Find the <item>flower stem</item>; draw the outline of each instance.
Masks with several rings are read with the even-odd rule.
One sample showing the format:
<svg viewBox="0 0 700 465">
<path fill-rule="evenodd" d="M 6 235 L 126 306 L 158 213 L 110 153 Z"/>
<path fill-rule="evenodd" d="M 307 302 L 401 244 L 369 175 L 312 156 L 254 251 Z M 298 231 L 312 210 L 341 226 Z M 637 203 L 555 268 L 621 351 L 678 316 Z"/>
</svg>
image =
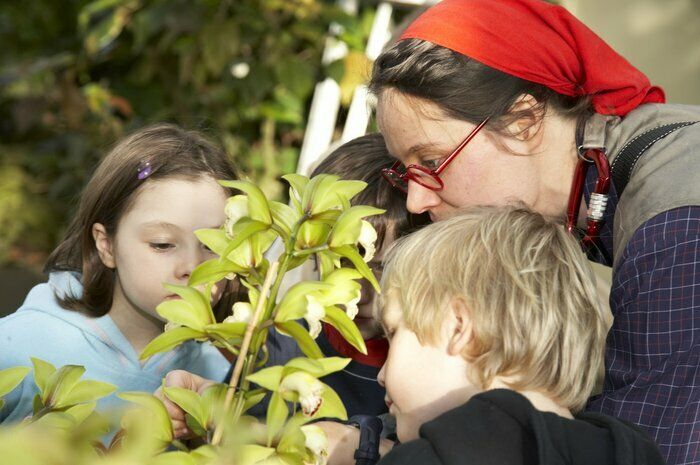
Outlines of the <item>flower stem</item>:
<svg viewBox="0 0 700 465">
<path fill-rule="evenodd" d="M 240 354 L 244 354 L 247 356 L 239 356 L 236 361 L 232 375 L 229 384 L 233 389 L 229 389 L 227 392 L 224 405 L 224 416 L 229 411 L 235 390 L 244 367 L 244 364 L 251 355 L 248 350 L 256 327 L 266 302 L 265 296 L 269 291 L 273 281 L 277 276 L 278 263 L 274 262 L 270 267 L 268 271 L 261 291 L 259 300 L 253 316 L 249 322 L 241 345 Z M 212 445 L 219 445 L 223 432 L 224 421 L 216 425 L 212 441 Z M 252 356 L 256 356 L 257 353 L 253 353 Z"/>
</svg>

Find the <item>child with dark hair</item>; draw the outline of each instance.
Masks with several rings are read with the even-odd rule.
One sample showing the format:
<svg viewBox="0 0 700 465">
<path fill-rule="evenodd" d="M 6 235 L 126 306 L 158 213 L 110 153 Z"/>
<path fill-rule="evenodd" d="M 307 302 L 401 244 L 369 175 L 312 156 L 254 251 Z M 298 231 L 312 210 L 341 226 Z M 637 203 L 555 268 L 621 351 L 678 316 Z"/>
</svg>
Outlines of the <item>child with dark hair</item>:
<svg viewBox="0 0 700 465">
<path fill-rule="evenodd" d="M 214 255 L 194 235 L 194 230 L 221 226 L 225 219 L 224 206 L 230 192 L 216 182 L 220 179 L 236 179 L 236 174 L 225 153 L 198 133 L 169 124 L 159 124 L 139 130 L 120 141 L 100 163 L 84 190 L 76 213 L 63 240 L 49 258 L 45 270 L 49 275 L 49 282 L 33 287 L 22 306 L 15 313 L 0 320 L 0 369 L 21 365 L 31 365 L 30 357 L 39 358 L 57 366 L 71 364 L 85 366 L 87 378 L 115 384 L 119 390 L 154 391 L 168 371 L 179 368 L 191 370 L 203 376 L 222 379 L 228 369 L 228 361 L 212 346 L 191 341 L 169 352 L 153 356 L 142 364 L 138 355 L 146 345 L 164 330 L 164 322 L 154 309 L 161 301 L 176 298 L 162 283 L 185 285 L 193 269 Z M 32 401 L 38 390 L 31 376 L 6 398 L 6 403 L 0 411 L 0 420 L 19 420 L 32 413 Z M 212 306 L 229 310 L 230 282 L 225 280 L 216 285 L 212 293 Z M 102 408 L 120 402 L 114 395 L 99 401 Z"/>
</svg>

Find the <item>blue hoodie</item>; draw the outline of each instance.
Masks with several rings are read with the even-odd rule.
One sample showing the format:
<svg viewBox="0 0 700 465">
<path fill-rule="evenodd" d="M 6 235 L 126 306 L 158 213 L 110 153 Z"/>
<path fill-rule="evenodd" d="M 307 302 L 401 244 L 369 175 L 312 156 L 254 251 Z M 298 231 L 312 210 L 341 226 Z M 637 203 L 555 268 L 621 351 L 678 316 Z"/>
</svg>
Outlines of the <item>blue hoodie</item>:
<svg viewBox="0 0 700 465">
<path fill-rule="evenodd" d="M 141 391 L 152 392 L 160 386 L 162 379 L 170 370 L 183 369 L 212 380 L 223 380 L 230 365 L 213 345 L 189 341 L 169 352 L 158 354 L 141 363 L 133 347 L 108 315 L 92 318 L 74 311 L 63 309 L 56 299 L 54 292 L 62 296 L 68 293 L 75 296 L 81 295 L 82 287 L 79 274 L 68 272 L 55 272 L 50 274 L 48 283 L 37 285 L 29 293 L 23 305 L 14 313 L 0 320 L 0 370 L 15 366 L 32 366 L 30 357 L 36 357 L 49 362 L 58 367 L 69 364 L 85 366 L 86 371 L 82 379 L 91 379 L 111 383 L 118 387 L 118 391 Z M 32 413 L 32 401 L 38 390 L 30 373 L 22 383 L 3 399 L 7 402 L 0 410 L 0 422 L 21 420 Z M 98 409 L 103 411 L 124 405 L 122 401 L 113 394 L 98 401 Z"/>
</svg>

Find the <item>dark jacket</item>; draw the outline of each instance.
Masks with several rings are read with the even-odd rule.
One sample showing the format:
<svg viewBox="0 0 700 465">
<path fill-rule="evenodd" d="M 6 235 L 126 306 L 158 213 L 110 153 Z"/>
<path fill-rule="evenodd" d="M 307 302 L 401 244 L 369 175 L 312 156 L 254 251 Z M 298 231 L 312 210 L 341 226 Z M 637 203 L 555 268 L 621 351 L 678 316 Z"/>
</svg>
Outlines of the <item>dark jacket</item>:
<svg viewBox="0 0 700 465">
<path fill-rule="evenodd" d="M 485 392 L 474 397 L 465 404 L 441 415 L 420 427 L 420 438 L 397 446 L 380 461 L 378 465 L 459 465 L 463 464 L 496 465 L 557 465 L 562 464 L 585 465 L 660 465 L 664 462 L 655 445 L 647 435 L 639 429 L 623 421 L 601 414 L 584 413 L 573 420 L 552 413 L 537 411 L 526 398 L 514 391 L 503 389 L 498 389 Z"/>
</svg>

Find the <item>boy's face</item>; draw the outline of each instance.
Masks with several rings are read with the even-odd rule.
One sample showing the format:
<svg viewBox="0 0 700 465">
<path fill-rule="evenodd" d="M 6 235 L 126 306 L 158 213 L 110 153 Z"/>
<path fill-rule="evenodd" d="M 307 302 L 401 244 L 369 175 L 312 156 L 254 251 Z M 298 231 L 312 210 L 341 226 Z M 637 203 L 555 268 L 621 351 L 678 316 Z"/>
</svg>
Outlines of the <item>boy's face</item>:
<svg viewBox="0 0 700 465">
<path fill-rule="evenodd" d="M 382 322 L 390 342 L 388 357 L 378 377 L 378 381 L 386 388 L 386 401 L 390 412 L 396 416 L 398 439 L 404 442 L 418 437 L 418 430 L 421 425 L 443 413 L 466 402 L 470 397 L 479 392 L 468 379 L 469 364 L 460 354 L 454 355 L 449 353 L 450 338 L 454 328 L 451 311 L 445 310 L 448 316 L 444 322 L 440 340 L 436 345 L 422 344 L 415 333 L 404 325 L 400 303 L 396 291 L 389 291 L 383 313 Z"/>
</svg>

